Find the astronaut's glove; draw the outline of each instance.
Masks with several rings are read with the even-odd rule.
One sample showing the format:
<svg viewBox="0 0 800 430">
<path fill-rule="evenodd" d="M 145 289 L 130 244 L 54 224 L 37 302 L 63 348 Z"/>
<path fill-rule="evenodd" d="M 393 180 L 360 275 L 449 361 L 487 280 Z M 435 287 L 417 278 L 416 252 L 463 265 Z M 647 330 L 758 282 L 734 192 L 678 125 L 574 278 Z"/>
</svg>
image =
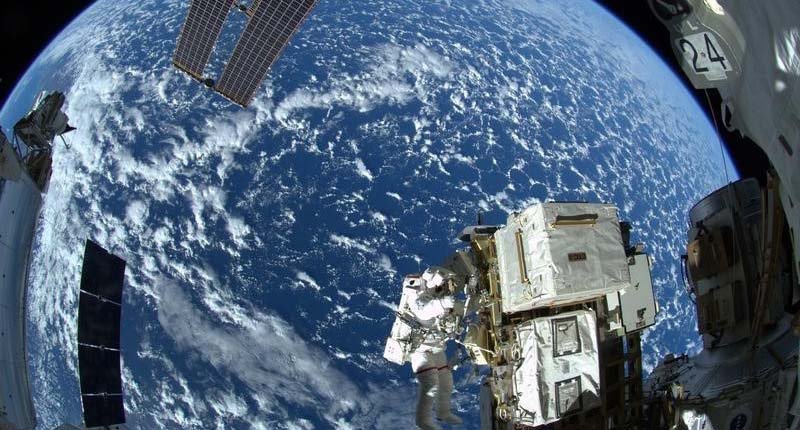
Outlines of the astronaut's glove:
<svg viewBox="0 0 800 430">
<path fill-rule="evenodd" d="M 453 305 L 453 314 L 460 316 L 464 316 L 464 304 L 461 300 L 457 300 Z"/>
<path fill-rule="evenodd" d="M 440 302 L 441 304 L 444 309 L 451 310 L 453 309 L 455 305 L 455 301 L 453 297 L 451 296 L 446 296 L 442 298 L 441 297 Z"/>
<path fill-rule="evenodd" d="M 458 339 L 461 335 L 463 331 L 462 320 L 462 316 L 456 313 L 458 311 L 454 310 L 450 315 L 449 319 L 448 336 L 449 340 L 454 340 Z M 457 308 L 460 304 L 457 300 L 456 304 Z"/>
<path fill-rule="evenodd" d="M 477 291 L 478 282 L 480 277 L 476 274 L 472 275 L 470 275 L 467 282 L 467 287 L 466 287 L 469 292 L 473 293 Z"/>
</svg>

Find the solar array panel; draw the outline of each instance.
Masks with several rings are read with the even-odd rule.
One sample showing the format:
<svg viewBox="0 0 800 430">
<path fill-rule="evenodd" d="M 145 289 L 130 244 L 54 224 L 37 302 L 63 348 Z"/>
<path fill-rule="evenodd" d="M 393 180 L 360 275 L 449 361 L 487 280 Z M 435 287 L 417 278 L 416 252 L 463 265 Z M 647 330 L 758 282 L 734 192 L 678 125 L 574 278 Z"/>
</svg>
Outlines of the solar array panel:
<svg viewBox="0 0 800 430">
<path fill-rule="evenodd" d="M 124 277 L 125 261 L 115 255 L 110 254 L 97 244 L 92 241 L 88 240 L 85 246 L 84 259 L 80 289 L 89 293 L 106 298 L 118 304 L 122 302 L 122 288 Z"/>
<path fill-rule="evenodd" d="M 79 345 L 78 353 L 79 361 L 79 372 L 82 376 L 80 382 L 80 388 L 82 393 L 122 393 L 122 388 L 120 376 L 120 351 L 83 345 Z"/>
<path fill-rule="evenodd" d="M 316 4 L 317 0 L 261 0 L 254 3 L 251 17 L 233 52 L 232 56 L 215 88 L 220 93 L 234 102 L 243 106 L 248 106 L 268 70 L 287 45 L 290 39 Z"/>
<path fill-rule="evenodd" d="M 198 80 L 203 80 L 203 72 L 212 52 L 214 46 L 220 34 L 224 22 L 235 0 L 192 0 L 184 25 L 181 31 L 173 59 L 174 65 Z"/>
<path fill-rule="evenodd" d="M 92 295 L 82 291 L 79 298 L 78 342 L 83 344 L 94 345 L 110 348 L 119 349 L 120 341 L 119 336 L 120 328 L 121 308 L 119 304 Z"/>
<path fill-rule="evenodd" d="M 82 399 L 84 414 L 84 422 L 87 428 L 95 427 L 110 426 L 123 423 L 125 422 L 124 404 L 122 394 L 83 394 Z"/>
<path fill-rule="evenodd" d="M 125 261 L 107 251 L 90 240 L 86 240 L 84 259 L 82 270 L 78 317 L 78 350 L 80 383 L 85 423 L 87 427 L 109 426 L 125 422 L 120 365 L 120 329 L 122 290 L 124 282 Z"/>
</svg>

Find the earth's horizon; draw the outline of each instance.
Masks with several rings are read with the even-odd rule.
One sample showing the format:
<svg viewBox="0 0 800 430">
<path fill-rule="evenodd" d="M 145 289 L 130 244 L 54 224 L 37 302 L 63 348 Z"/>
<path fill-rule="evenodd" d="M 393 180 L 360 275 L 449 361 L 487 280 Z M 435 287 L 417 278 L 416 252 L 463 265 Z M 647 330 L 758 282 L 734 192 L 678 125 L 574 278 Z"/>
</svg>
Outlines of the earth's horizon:
<svg viewBox="0 0 800 430">
<path fill-rule="evenodd" d="M 646 368 L 667 353 L 699 350 L 693 307 L 682 287 L 678 258 L 685 244 L 686 211 L 695 201 L 722 185 L 722 160 L 714 131 L 692 97 L 661 59 L 619 20 L 592 2 L 543 0 L 484 0 L 464 5 L 449 1 L 365 2 L 322 0 L 273 69 L 249 109 L 238 108 L 173 68 L 171 58 L 188 4 L 180 0 L 98 1 L 68 25 L 31 65 L 0 111 L 0 122 L 6 130 L 27 111 L 39 90 L 61 90 L 67 95 L 66 111 L 77 130 L 65 136 L 70 146 L 55 145 L 53 171 L 33 250 L 28 293 L 28 356 L 40 429 L 81 422 L 76 345 L 77 296 L 84 240 L 89 237 L 127 261 L 122 327 L 123 378 L 128 428 L 357 429 L 413 428 L 415 381 L 408 366 L 398 367 L 381 358 L 403 275 L 437 263 L 460 246 L 454 236 L 482 211 L 487 222 L 504 224 L 507 213 L 546 199 L 600 201 L 616 204 L 654 260 L 654 283 L 661 311 L 656 326 L 643 337 Z M 464 368 L 456 373 L 455 405 L 470 430 L 478 427 L 477 382 Z M 232 13 L 207 73 L 218 74 L 243 22 L 242 14 Z"/>
</svg>

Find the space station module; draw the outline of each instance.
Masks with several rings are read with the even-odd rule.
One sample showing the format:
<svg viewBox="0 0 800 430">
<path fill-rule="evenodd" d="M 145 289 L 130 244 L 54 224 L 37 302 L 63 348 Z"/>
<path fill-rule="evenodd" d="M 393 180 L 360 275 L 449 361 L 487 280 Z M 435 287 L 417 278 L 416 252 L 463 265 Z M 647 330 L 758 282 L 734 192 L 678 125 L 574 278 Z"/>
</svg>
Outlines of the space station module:
<svg viewBox="0 0 800 430">
<path fill-rule="evenodd" d="M 489 365 L 491 372 L 482 383 L 482 429 L 533 428 L 549 425 L 568 428 L 605 428 L 623 426 L 637 421 L 641 413 L 635 402 L 641 395 L 640 380 L 625 376 L 641 374 L 640 331 L 654 323 L 657 310 L 650 281 L 649 260 L 642 248 L 629 245 L 629 224 L 619 222 L 617 209 L 613 205 L 592 203 L 541 203 L 509 216 L 506 224 L 490 234 L 466 234 L 482 276 L 477 291 L 482 303 L 463 340 L 477 363 Z"/>
<path fill-rule="evenodd" d="M 727 185 L 704 197 L 690 211 L 686 253 L 682 259 L 688 292 L 693 298 L 697 313 L 697 330 L 702 338 L 703 349 L 697 354 L 665 355 L 649 376 L 644 387 L 651 429 L 679 428 L 772 429 L 800 428 L 800 398 L 797 394 L 797 339 L 792 330 L 793 317 L 800 305 L 800 287 L 792 274 L 793 257 L 789 238 L 783 228 L 786 219 L 781 210 L 777 193 L 769 185 L 763 190 L 755 178 L 747 178 Z"/>
<path fill-rule="evenodd" d="M 505 226 L 482 225 L 467 227 L 459 237 L 470 245 L 448 257 L 442 265 L 455 272 L 466 297 L 463 315 L 464 334 L 457 339 L 474 365 L 490 367 L 481 385 L 481 429 L 517 429 L 550 426 L 557 428 L 613 428 L 641 421 L 641 378 L 629 377 L 641 374 L 640 332 L 654 323 L 657 310 L 652 289 L 649 260 L 642 247 L 629 245 L 630 224 L 619 222 L 617 210 L 613 205 L 588 203 L 540 203 L 510 215 Z M 411 331 L 399 317 L 392 329 L 393 338 L 399 339 Z M 388 347 L 395 341 L 388 341 L 386 359 L 400 361 L 402 354 Z M 399 312 L 404 305 L 402 297 Z"/>
</svg>

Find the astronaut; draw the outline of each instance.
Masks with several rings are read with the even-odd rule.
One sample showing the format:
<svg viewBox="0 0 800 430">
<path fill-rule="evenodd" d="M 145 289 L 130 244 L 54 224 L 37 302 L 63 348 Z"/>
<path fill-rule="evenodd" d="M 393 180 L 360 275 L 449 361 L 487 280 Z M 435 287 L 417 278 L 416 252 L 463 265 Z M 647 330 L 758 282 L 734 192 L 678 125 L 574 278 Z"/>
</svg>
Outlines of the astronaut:
<svg viewBox="0 0 800 430">
<path fill-rule="evenodd" d="M 433 419 L 432 407 L 435 399 L 436 417 L 439 421 L 455 425 L 461 424 L 462 420 L 451 412 L 450 400 L 453 389 L 453 378 L 445 352 L 445 343 L 448 339 L 448 334 L 444 328 L 446 322 L 451 322 L 457 313 L 454 309 L 460 305 L 454 298 L 451 283 L 454 272 L 440 267 L 430 267 L 420 277 L 413 277 L 417 284 L 407 301 L 409 309 L 418 323 L 426 330 L 423 338 L 410 357 L 411 365 L 419 384 L 418 399 L 416 413 L 416 425 L 423 430 L 440 430 L 439 426 Z M 409 282 L 411 277 L 407 277 L 405 283 Z"/>
</svg>

